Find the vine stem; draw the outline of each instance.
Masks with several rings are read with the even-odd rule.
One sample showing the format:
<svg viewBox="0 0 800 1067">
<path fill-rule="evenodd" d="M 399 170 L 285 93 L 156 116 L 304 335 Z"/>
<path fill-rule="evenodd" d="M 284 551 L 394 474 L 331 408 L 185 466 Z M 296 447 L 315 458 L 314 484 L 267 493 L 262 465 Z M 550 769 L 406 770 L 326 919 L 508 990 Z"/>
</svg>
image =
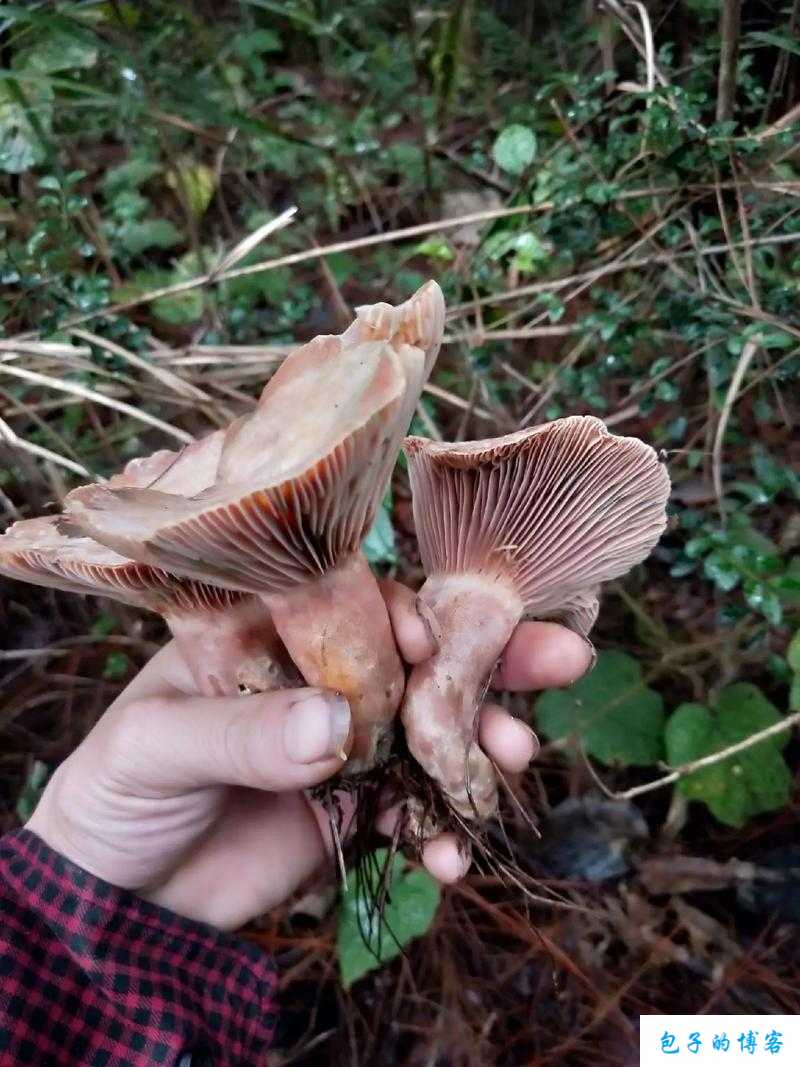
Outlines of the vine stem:
<svg viewBox="0 0 800 1067">
<path fill-rule="evenodd" d="M 719 751 L 676 767 L 668 774 L 658 779 L 631 788 L 621 792 L 616 792 L 608 788 L 599 776 L 584 752 L 584 757 L 594 781 L 611 800 L 628 800 L 674 783 L 685 776 L 703 768 L 714 765 L 731 756 L 748 749 L 769 738 L 800 724 L 800 710 L 780 721 L 750 736 Z"/>
</svg>

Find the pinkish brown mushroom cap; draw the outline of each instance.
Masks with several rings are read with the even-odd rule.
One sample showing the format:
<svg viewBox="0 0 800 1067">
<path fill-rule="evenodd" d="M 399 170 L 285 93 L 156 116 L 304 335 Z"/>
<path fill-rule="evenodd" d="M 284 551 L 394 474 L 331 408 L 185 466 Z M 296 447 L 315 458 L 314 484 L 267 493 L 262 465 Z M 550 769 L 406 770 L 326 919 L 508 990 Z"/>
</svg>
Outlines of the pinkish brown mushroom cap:
<svg viewBox="0 0 800 1067">
<path fill-rule="evenodd" d="M 431 281 L 398 309 L 384 304 L 360 309 L 356 320 L 342 336 L 320 337 L 294 351 L 267 384 L 254 412 L 234 423 L 213 446 L 219 448 L 215 466 L 212 446 L 191 445 L 163 468 L 153 456 L 148 487 L 116 484 L 84 487 L 68 496 L 66 510 L 75 523 L 97 540 L 126 555 L 180 574 L 254 592 L 279 592 L 325 572 L 345 556 L 357 550 L 372 521 L 415 406 L 439 346 L 444 325 L 444 303 L 438 286 Z M 209 473 L 188 492 L 180 480 L 193 464 L 189 451 L 199 448 Z"/>
<path fill-rule="evenodd" d="M 161 568 L 135 562 L 79 533 L 72 532 L 62 517 L 54 516 L 18 521 L 0 539 L 0 573 L 38 585 L 76 593 L 100 595 L 158 613 L 165 618 L 200 691 L 210 695 L 235 694 L 241 685 L 254 691 L 280 687 L 296 677 L 264 605 L 255 597 L 171 574 Z"/>
<path fill-rule="evenodd" d="M 113 475 L 105 485 L 109 488 L 155 489 L 161 492 L 192 496 L 210 487 L 216 480 L 220 457 L 225 437 L 224 431 L 217 430 L 187 445 L 178 451 L 160 450 L 149 455 L 131 460 L 120 473 Z"/>
<path fill-rule="evenodd" d="M 525 613 L 542 618 L 558 618 L 586 635 L 597 615 L 597 591 L 600 584 L 622 575 L 647 557 L 665 528 L 669 475 L 653 449 L 637 439 L 612 435 L 601 420 L 588 416 L 574 416 L 494 439 L 453 444 L 412 437 L 406 440 L 416 528 L 426 574 L 465 572 L 491 574 L 509 582 L 523 603 Z"/>
<path fill-rule="evenodd" d="M 179 579 L 159 568 L 135 562 L 81 534 L 65 532 L 63 520 L 58 515 L 17 521 L 0 538 L 0 573 L 30 583 L 76 593 L 100 595 L 164 614 L 187 611 L 223 608 L 241 599 L 241 595 L 197 582 Z"/>
</svg>

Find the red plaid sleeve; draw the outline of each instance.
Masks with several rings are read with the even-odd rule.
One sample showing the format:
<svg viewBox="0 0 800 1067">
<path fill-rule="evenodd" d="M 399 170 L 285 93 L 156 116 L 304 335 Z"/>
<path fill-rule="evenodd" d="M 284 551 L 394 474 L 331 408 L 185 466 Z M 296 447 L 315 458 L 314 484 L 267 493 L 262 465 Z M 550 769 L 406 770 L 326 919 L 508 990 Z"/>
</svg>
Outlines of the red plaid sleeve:
<svg viewBox="0 0 800 1067">
<path fill-rule="evenodd" d="M 0 1065 L 88 1065 L 94 1067 L 150 1067 L 154 1064 L 233 1067 L 264 1064 L 275 1025 L 276 974 L 270 959 L 255 946 L 223 934 L 209 926 L 182 918 L 98 879 L 56 853 L 32 832 L 23 829 L 0 838 Z"/>
</svg>

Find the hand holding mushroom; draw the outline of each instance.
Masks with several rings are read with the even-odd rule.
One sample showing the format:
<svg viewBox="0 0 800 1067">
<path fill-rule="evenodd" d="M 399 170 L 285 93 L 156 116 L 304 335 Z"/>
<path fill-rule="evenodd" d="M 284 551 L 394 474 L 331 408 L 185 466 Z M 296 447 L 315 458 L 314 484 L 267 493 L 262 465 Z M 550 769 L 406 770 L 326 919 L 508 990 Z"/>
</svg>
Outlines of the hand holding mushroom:
<svg viewBox="0 0 800 1067">
<path fill-rule="evenodd" d="M 52 777 L 28 825 L 55 850 L 105 880 L 130 889 L 178 913 L 231 930 L 284 900 L 323 865 L 332 848 L 326 813 L 307 790 L 341 771 L 339 752 L 350 730 L 346 703 L 317 689 L 291 689 L 244 695 L 207 695 L 201 692 L 177 640 L 153 657 Z M 496 679 L 499 688 L 526 689 L 566 684 L 585 670 L 591 655 L 583 640 L 558 625 L 523 622 L 508 646 L 501 675 Z M 479 734 L 483 748 L 504 773 L 521 771 L 535 753 L 535 741 L 528 728 L 498 707 L 487 706 L 480 715 Z M 429 637 L 415 609 L 413 592 L 390 582 L 383 590 L 402 654 L 417 663 L 432 651 Z M 429 871 L 444 882 L 464 875 L 468 861 L 451 834 L 443 834 L 426 842 L 422 856 Z"/>
<path fill-rule="evenodd" d="M 415 605 L 413 595 L 392 583 L 384 599 L 360 549 L 394 466 L 397 451 L 441 342 L 445 309 L 438 286 L 430 282 L 403 305 L 365 307 L 343 336 L 318 338 L 294 352 L 266 386 L 254 412 L 176 454 L 162 452 L 132 464 L 105 485 L 86 486 L 69 494 L 65 517 L 22 521 L 0 539 L 0 572 L 68 590 L 102 593 L 161 612 L 170 624 L 196 691 L 218 699 L 221 717 L 261 707 L 265 726 L 294 707 L 292 690 L 265 697 L 235 695 L 284 687 L 300 675 L 312 686 L 338 692 L 349 723 L 336 751 L 312 760 L 314 769 L 276 778 L 269 761 L 286 764 L 285 731 L 274 752 L 252 751 L 243 769 L 202 770 L 215 802 L 195 815 L 202 832 L 189 828 L 181 879 L 206 884 L 232 845 L 226 836 L 239 819 L 238 846 L 310 824 L 315 809 L 305 797 L 283 807 L 258 790 L 308 787 L 343 768 L 351 779 L 382 765 L 391 754 L 395 718 L 399 705 L 409 751 L 437 788 L 454 825 L 493 816 L 497 805 L 496 770 L 520 770 L 534 752 L 531 732 L 496 706 L 481 707 L 497 661 L 494 685 L 521 688 L 570 683 L 587 667 L 591 652 L 583 639 L 597 615 L 597 586 L 645 558 L 663 529 L 668 480 L 652 449 L 633 439 L 612 437 L 598 419 L 577 416 L 493 441 L 451 444 L 409 439 L 407 444 L 416 526 L 428 578 Z M 446 881 L 464 872 L 456 840 L 412 804 L 411 813 L 428 867 Z M 320 858 L 321 840 L 317 829 L 297 873 Z M 564 621 L 576 634 L 548 622 L 519 624 L 523 614 Z M 254 790 L 243 810 L 229 786 Z M 186 786 L 191 793 L 201 785 L 196 772 Z M 564 662 L 546 666 L 555 648 Z M 411 666 L 407 680 L 397 647 Z M 287 893 L 300 873 L 282 881 Z M 176 788 L 167 773 L 163 790 Z"/>
</svg>

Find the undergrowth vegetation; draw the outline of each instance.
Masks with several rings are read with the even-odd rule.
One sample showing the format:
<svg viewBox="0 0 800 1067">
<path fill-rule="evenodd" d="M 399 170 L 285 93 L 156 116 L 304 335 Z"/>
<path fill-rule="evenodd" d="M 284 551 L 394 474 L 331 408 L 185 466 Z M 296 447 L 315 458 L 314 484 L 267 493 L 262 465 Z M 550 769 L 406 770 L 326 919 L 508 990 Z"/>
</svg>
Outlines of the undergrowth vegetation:
<svg viewBox="0 0 800 1067">
<path fill-rule="evenodd" d="M 0 10 L 0 499 L 4 523 L 43 511 L 77 483 L 109 474 L 128 458 L 185 441 L 242 413 L 293 342 L 341 329 L 357 304 L 404 297 L 431 275 L 443 286 L 449 307 L 446 344 L 414 420 L 414 433 L 448 439 L 490 436 L 567 414 L 590 413 L 659 447 L 674 484 L 669 529 L 649 563 L 607 591 L 594 637 L 600 654 L 594 671 L 568 690 L 510 702 L 546 742 L 536 770 L 510 786 L 544 832 L 539 844 L 511 799 L 498 837 L 530 882 L 557 888 L 565 903 L 555 911 L 484 871 L 443 895 L 398 857 L 385 931 L 364 930 L 358 886 L 351 882 L 336 920 L 325 889 L 255 933 L 285 961 L 291 1062 L 367 1063 L 377 1047 L 400 1062 L 565 1063 L 623 1062 L 635 1046 L 638 1011 L 797 1012 L 797 742 L 790 728 L 800 720 L 800 446 L 799 55 L 799 6 L 684 0 L 676 4 L 517 5 L 476 0 L 390 5 L 368 0 L 5 3 Z M 2 582 L 0 760 L 4 826 L 26 816 L 44 779 L 165 636 L 158 623 L 131 610 Z M 371 564 L 416 585 L 422 576 L 411 524 L 407 476 L 401 464 L 366 547 Z M 339 956 L 348 992 L 335 980 L 337 921 Z"/>
</svg>

